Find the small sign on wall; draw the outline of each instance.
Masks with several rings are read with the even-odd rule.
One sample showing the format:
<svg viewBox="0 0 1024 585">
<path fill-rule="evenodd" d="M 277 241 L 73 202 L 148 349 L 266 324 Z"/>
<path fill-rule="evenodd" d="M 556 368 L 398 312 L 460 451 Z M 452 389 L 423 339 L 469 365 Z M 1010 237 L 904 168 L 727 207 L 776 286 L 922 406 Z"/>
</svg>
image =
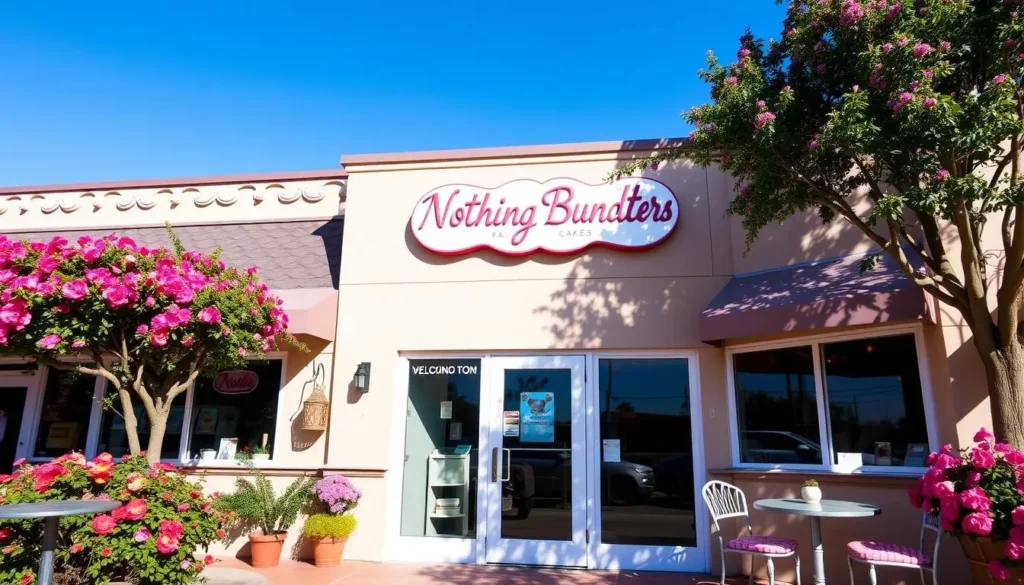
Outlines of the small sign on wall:
<svg viewBox="0 0 1024 585">
<path fill-rule="evenodd" d="M 602 443 L 603 462 L 616 463 L 621 461 L 621 444 L 619 439 L 604 439 Z"/>
<path fill-rule="evenodd" d="M 525 442 L 554 443 L 554 419 L 555 411 L 554 394 L 550 392 L 522 392 L 521 397 L 521 440 Z"/>
<path fill-rule="evenodd" d="M 231 370 L 218 372 L 214 379 L 213 384 L 214 390 L 222 394 L 232 395 L 233 394 L 247 394 L 253 391 L 259 384 L 259 378 L 255 371 L 243 370 Z"/>
<path fill-rule="evenodd" d="M 442 401 L 440 404 L 440 418 L 444 420 L 448 420 L 452 418 L 453 410 L 453 401 Z"/>
<path fill-rule="evenodd" d="M 503 437 L 520 437 L 520 415 L 519 411 L 503 411 Z"/>
</svg>

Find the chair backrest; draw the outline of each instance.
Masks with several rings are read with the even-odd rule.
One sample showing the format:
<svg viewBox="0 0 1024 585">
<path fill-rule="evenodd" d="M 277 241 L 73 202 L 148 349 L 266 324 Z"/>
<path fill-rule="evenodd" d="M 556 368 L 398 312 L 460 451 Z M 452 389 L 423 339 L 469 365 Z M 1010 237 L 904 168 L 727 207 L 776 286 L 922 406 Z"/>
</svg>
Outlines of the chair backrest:
<svg viewBox="0 0 1024 585">
<path fill-rule="evenodd" d="M 716 530 L 720 531 L 719 520 L 737 517 L 744 517 L 749 532 L 750 526 L 749 517 L 745 495 L 741 489 L 731 484 L 721 481 L 714 480 L 706 483 L 702 490 L 703 499 L 708 507 L 715 525 Z"/>
<path fill-rule="evenodd" d="M 919 549 L 924 553 L 926 550 L 926 533 L 931 530 L 934 534 L 934 541 L 932 553 L 930 556 L 933 562 L 932 569 L 934 573 L 938 560 L 938 554 L 943 532 L 941 525 L 939 514 L 930 514 L 926 512 L 923 515 Z"/>
</svg>

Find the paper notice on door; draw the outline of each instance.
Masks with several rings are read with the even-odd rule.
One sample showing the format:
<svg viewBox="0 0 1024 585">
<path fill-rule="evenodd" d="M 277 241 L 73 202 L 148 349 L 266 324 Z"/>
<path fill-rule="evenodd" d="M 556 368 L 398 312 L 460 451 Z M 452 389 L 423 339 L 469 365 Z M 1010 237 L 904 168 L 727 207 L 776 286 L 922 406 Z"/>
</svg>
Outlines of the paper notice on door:
<svg viewBox="0 0 1024 585">
<path fill-rule="evenodd" d="M 520 437 L 520 415 L 519 411 L 503 411 L 503 437 Z"/>
<path fill-rule="evenodd" d="M 603 450 L 603 462 L 616 463 L 621 461 L 621 447 L 620 440 L 612 439 L 606 439 L 602 441 Z"/>
<path fill-rule="evenodd" d="M 449 423 L 449 440 L 458 441 L 462 439 L 462 422 L 454 422 Z"/>
<path fill-rule="evenodd" d="M 440 419 L 447 420 L 452 418 L 453 410 L 453 401 L 442 401 L 440 404 Z"/>
</svg>

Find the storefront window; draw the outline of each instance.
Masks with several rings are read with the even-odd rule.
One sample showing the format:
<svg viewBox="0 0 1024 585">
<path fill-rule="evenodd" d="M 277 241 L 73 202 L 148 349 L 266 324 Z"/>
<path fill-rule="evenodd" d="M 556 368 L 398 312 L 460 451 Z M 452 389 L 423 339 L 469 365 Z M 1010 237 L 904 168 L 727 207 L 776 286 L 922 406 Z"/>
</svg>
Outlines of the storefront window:
<svg viewBox="0 0 1024 585">
<path fill-rule="evenodd" d="M 33 457 L 57 457 L 73 450 L 84 451 L 93 403 L 96 381 L 96 377 L 51 368 L 48 372 L 39 425 L 33 453 Z"/>
<path fill-rule="evenodd" d="M 799 347 L 736 354 L 734 358 L 736 401 L 741 461 L 745 463 L 805 464 L 819 464 L 823 462 L 820 440 L 816 388 L 811 346 Z"/>
<path fill-rule="evenodd" d="M 109 383 L 106 389 L 107 396 L 114 396 L 113 409 L 105 409 L 97 447 L 97 452 L 106 452 L 118 457 L 130 452 L 120 401 L 116 396 L 116 391 Z M 169 416 L 161 452 L 161 459 L 178 459 L 184 418 L 185 414 L 186 394 L 184 393 L 176 397 Z M 141 449 L 146 450 L 150 435 L 150 425 L 143 406 L 138 404 L 139 398 L 133 393 L 132 397 Z"/>
<path fill-rule="evenodd" d="M 924 406 L 913 335 L 901 335 L 889 337 L 822 344 L 824 374 L 833 450 L 837 459 L 841 453 L 857 454 L 864 465 L 922 466 L 929 449 Z"/>
<path fill-rule="evenodd" d="M 278 410 L 278 400 L 282 382 L 282 361 L 278 360 L 251 361 L 241 370 L 220 373 L 214 378 L 200 377 L 195 384 L 191 411 L 189 415 L 190 431 L 188 450 L 191 456 L 199 456 L 203 450 L 213 450 L 219 459 L 233 459 L 236 452 L 247 446 L 256 447 L 266 444 L 269 453 L 273 453 Z"/>
<path fill-rule="evenodd" d="M 481 377 L 479 359 L 409 360 L 409 392 L 407 406 L 401 511 L 401 535 L 472 538 L 476 535 L 476 481 L 478 461 Z"/>
<path fill-rule="evenodd" d="M 801 347 L 736 353 L 733 358 L 740 463 L 799 464 L 830 464 L 840 471 L 850 471 L 864 466 L 885 467 L 889 466 L 922 467 L 930 449 L 915 338 L 913 334 L 887 336 L 811 344 Z M 814 374 L 814 355 L 819 358 L 822 379 L 817 381 Z M 820 446 L 819 431 L 825 427 L 825 446 Z"/>
<path fill-rule="evenodd" d="M 693 453 L 689 391 L 689 372 L 687 359 L 601 359 L 599 363 L 600 438 L 602 442 L 601 465 L 601 526 L 602 542 L 612 544 L 674 546 L 696 546 Z"/>
</svg>

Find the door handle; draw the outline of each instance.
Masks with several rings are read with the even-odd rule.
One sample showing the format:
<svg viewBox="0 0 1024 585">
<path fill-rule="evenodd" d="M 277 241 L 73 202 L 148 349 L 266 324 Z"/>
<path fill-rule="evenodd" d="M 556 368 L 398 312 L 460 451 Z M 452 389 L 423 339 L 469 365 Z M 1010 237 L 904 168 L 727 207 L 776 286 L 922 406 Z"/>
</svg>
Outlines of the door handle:
<svg viewBox="0 0 1024 585">
<path fill-rule="evenodd" d="M 510 480 L 511 461 L 510 462 L 511 456 L 510 449 L 504 448 L 502 450 L 503 467 L 503 471 L 506 469 L 505 466 L 507 463 L 507 473 L 503 474 L 502 481 L 506 482 Z"/>
<path fill-rule="evenodd" d="M 491 479 L 494 483 L 498 482 L 498 467 L 499 463 L 498 458 L 498 447 L 493 447 L 491 455 Z"/>
</svg>

